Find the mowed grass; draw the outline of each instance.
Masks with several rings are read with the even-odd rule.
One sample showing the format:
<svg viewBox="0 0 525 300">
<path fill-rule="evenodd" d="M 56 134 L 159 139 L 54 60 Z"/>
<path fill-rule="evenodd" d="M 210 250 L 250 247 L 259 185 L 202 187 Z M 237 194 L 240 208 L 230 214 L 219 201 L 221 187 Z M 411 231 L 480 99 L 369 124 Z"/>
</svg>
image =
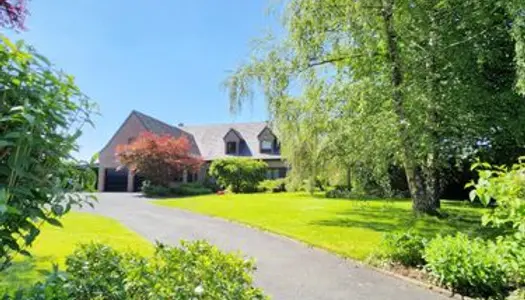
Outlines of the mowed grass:
<svg viewBox="0 0 525 300">
<path fill-rule="evenodd" d="M 298 193 L 283 193 L 279 194 L 238 194 L 214 195 L 153 201 L 156 205 L 170 206 L 240 222 L 302 241 L 308 244 L 329 250 L 343 256 L 363 261 L 376 249 L 385 233 L 407 230 L 411 228 L 424 235 L 431 236 L 438 234 L 452 234 L 459 231 L 474 235 L 481 235 L 485 229 L 480 229 L 480 216 L 483 209 L 475 208 L 465 202 L 442 201 L 442 211 L 449 216 L 445 218 L 429 217 L 417 217 L 412 213 L 410 200 L 356 200 L 328 199 L 321 196 L 314 196 Z"/>
<path fill-rule="evenodd" d="M 149 242 L 117 221 L 109 218 L 86 213 L 71 212 L 61 219 L 63 227 L 55 227 L 47 224 L 42 228 L 42 232 L 29 250 L 32 254 L 31 259 L 20 255 L 16 256 L 14 264 L 5 271 L 0 273 L 0 290 L 4 289 L 15 290 L 20 287 L 27 286 L 41 279 L 51 270 L 53 263 L 57 263 L 63 268 L 66 255 L 71 254 L 76 246 L 81 243 L 96 242 L 104 243 L 121 250 L 132 250 L 145 255 L 153 253 L 153 245 Z"/>
</svg>

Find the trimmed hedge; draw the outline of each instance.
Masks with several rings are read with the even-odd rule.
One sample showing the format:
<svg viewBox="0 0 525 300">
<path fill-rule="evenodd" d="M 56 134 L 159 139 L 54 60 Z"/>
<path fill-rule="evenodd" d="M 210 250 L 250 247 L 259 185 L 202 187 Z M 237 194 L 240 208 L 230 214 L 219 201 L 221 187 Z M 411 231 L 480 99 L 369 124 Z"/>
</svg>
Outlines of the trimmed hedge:
<svg viewBox="0 0 525 300">
<path fill-rule="evenodd" d="M 193 196 L 209 194 L 213 193 L 213 190 L 202 185 L 198 183 L 191 183 L 181 184 L 177 186 L 173 187 L 168 187 L 153 185 L 148 181 L 144 181 L 142 186 L 142 190 L 143 194 L 147 197 L 158 197 L 181 196 Z"/>
</svg>

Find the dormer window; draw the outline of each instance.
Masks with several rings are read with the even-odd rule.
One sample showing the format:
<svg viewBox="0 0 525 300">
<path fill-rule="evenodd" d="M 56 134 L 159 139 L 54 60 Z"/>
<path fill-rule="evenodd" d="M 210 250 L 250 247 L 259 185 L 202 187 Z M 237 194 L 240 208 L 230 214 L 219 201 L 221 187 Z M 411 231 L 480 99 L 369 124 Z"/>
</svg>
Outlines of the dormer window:
<svg viewBox="0 0 525 300">
<path fill-rule="evenodd" d="M 278 146 L 278 142 L 275 135 L 274 135 L 268 127 L 264 127 L 264 128 L 258 135 L 260 152 L 263 153 L 273 154 L 277 154 L 279 153 Z"/>
<path fill-rule="evenodd" d="M 226 154 L 237 154 L 237 142 L 233 142 L 231 141 L 226 143 Z"/>
<path fill-rule="evenodd" d="M 273 141 L 269 140 L 262 140 L 261 143 L 261 152 L 267 153 L 271 153 L 273 149 Z"/>
<path fill-rule="evenodd" d="M 230 129 L 223 138 L 223 139 L 225 143 L 225 153 L 228 155 L 239 155 L 240 153 L 241 143 L 243 139 L 239 132 L 236 130 L 232 128 L 230 128 Z"/>
</svg>

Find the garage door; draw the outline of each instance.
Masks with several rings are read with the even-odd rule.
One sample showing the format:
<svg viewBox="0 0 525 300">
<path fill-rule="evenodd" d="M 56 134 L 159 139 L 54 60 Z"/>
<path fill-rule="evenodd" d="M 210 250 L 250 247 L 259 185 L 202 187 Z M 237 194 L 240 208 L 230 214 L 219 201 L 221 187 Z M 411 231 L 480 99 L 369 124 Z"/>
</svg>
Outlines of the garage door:
<svg viewBox="0 0 525 300">
<path fill-rule="evenodd" d="M 110 192 L 126 192 L 127 190 L 128 173 L 127 169 L 115 170 L 117 169 L 107 169 L 105 170 L 106 174 L 105 179 L 106 179 L 105 186 L 105 191 Z"/>
</svg>

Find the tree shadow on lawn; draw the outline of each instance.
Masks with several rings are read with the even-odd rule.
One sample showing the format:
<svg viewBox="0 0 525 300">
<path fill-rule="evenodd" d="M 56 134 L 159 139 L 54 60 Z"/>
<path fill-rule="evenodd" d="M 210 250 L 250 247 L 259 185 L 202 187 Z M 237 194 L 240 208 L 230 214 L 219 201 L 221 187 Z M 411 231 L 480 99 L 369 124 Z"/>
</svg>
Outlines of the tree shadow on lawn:
<svg viewBox="0 0 525 300">
<path fill-rule="evenodd" d="M 44 256 L 46 257 L 29 258 L 25 258 L 19 261 L 12 262 L 12 265 L 2 272 L 0 272 L 0 289 L 16 290 L 17 288 L 30 286 L 32 284 L 50 274 L 52 267 L 52 256 Z"/>
<path fill-rule="evenodd" d="M 411 209 L 406 209 L 386 204 L 382 206 L 372 205 L 362 205 L 337 213 L 334 218 L 311 222 L 312 225 L 370 229 L 374 231 L 385 233 L 404 231 L 411 229 L 424 236 L 432 237 L 438 234 L 446 235 L 461 232 L 473 236 L 488 238 L 497 235 L 497 231 L 481 226 L 481 212 L 452 207 L 447 207 L 442 210 L 444 216 L 439 218 L 428 216 L 416 216 Z"/>
</svg>

